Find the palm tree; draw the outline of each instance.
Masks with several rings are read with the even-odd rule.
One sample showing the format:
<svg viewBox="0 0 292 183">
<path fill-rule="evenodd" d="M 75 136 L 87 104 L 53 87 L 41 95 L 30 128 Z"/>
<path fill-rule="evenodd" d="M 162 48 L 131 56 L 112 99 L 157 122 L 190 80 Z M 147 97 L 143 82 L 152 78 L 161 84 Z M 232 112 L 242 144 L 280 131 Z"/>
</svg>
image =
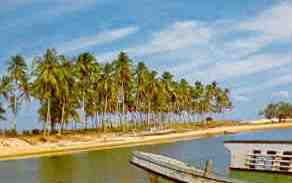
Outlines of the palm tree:
<svg viewBox="0 0 292 183">
<path fill-rule="evenodd" d="M 176 85 L 176 90 L 175 92 L 177 96 L 177 102 L 175 111 L 179 113 L 184 112 L 183 117 L 184 117 L 183 119 L 184 123 L 186 120 L 184 115 L 185 113 L 189 113 L 191 110 L 191 104 L 192 98 L 191 91 L 191 87 L 188 82 L 184 79 L 180 79 L 182 80 Z"/>
<path fill-rule="evenodd" d="M 5 115 L 6 111 L 5 110 L 2 106 L 2 103 L 0 103 L 0 122 L 7 120 L 6 119 Z M 4 134 L 6 133 L 2 132 L 4 136 Z M 3 130 L 4 130 L 3 126 L 2 129 Z"/>
<path fill-rule="evenodd" d="M 65 122 L 67 122 L 71 119 L 79 119 L 79 116 L 76 110 L 77 109 L 79 105 L 77 96 L 74 91 L 76 84 L 76 83 L 73 72 L 73 64 L 66 57 L 62 56 L 60 56 L 60 79 L 59 79 L 61 83 L 59 86 L 60 86 L 60 96 L 56 96 L 58 97 L 58 102 L 60 106 L 61 110 L 61 116 L 59 130 L 59 134 L 61 134 L 63 130 Z"/>
<path fill-rule="evenodd" d="M 220 88 L 217 89 L 216 104 L 216 111 L 217 113 L 221 113 L 224 114 L 225 110 L 228 110 L 232 108 L 232 101 L 231 103 L 229 95 L 230 93 L 228 89 L 224 89 L 224 90 Z"/>
<path fill-rule="evenodd" d="M 108 63 L 106 63 L 103 68 L 99 81 L 100 85 L 100 93 L 102 100 L 103 104 L 102 115 L 102 126 L 103 130 L 105 130 L 105 126 L 104 123 L 105 117 L 108 111 L 109 105 L 110 96 L 114 94 L 114 88 L 113 83 L 114 85 L 113 73 L 113 69 L 112 64 Z"/>
<path fill-rule="evenodd" d="M 218 93 L 218 89 L 217 84 L 218 83 L 214 82 L 210 84 L 207 84 L 205 87 L 205 91 L 204 98 L 202 102 L 203 109 L 203 113 L 208 114 L 215 112 L 216 112 L 216 107 L 215 109 L 216 103 L 216 101 L 215 100 Z"/>
<path fill-rule="evenodd" d="M 176 97 L 174 91 L 174 87 L 175 83 L 173 80 L 173 75 L 169 72 L 164 72 L 162 75 L 161 82 L 162 86 L 161 90 L 162 104 L 161 102 L 162 108 L 166 114 L 167 122 L 171 122 L 170 116 L 170 112 L 173 110 L 175 102 L 176 102 Z"/>
<path fill-rule="evenodd" d="M 4 108 L 2 107 L 2 103 L 0 103 L 0 121 L 2 121 L 6 120 L 6 117 L 4 115 L 6 112 Z"/>
<path fill-rule="evenodd" d="M 13 126 L 13 128 L 16 132 L 16 120 L 18 111 L 18 107 L 21 105 L 22 101 L 23 98 L 28 99 L 29 99 L 28 83 L 28 68 L 23 57 L 21 55 L 12 56 L 8 64 L 8 77 L 11 83 L 11 87 L 9 93 L 11 93 L 10 100 L 9 99 L 10 105 L 10 106 L 14 115 Z"/>
<path fill-rule="evenodd" d="M 92 64 L 92 72 L 89 79 L 89 85 L 87 89 L 86 96 L 86 104 L 87 104 L 85 109 L 87 116 L 89 116 L 91 118 L 92 124 L 93 126 L 93 121 L 95 121 L 95 127 L 98 128 L 97 119 L 98 114 L 101 109 L 101 104 L 100 106 L 101 101 L 100 90 L 99 91 L 100 86 L 100 82 L 99 81 L 101 74 L 102 70 L 100 64 L 96 62 Z"/>
<path fill-rule="evenodd" d="M 136 73 L 136 86 L 136 110 L 140 111 L 139 110 L 140 108 L 140 104 L 142 104 L 145 98 L 145 89 L 147 80 L 147 76 L 149 72 L 147 67 L 146 66 L 143 62 L 139 62 L 137 66 Z"/>
<path fill-rule="evenodd" d="M 4 115 L 6 112 L 7 111 L 3 108 L 1 100 L 2 101 L 4 99 L 8 100 L 9 98 L 9 91 L 11 91 L 11 83 L 8 77 L 7 76 L 3 76 L 0 80 L 0 121 L 2 121 L 6 120 L 6 117 Z M 4 135 L 5 131 L 3 134 Z"/>
<path fill-rule="evenodd" d="M 120 120 L 120 125 L 125 121 L 124 117 L 126 112 L 126 106 L 128 109 L 128 105 L 126 104 L 129 104 L 131 98 L 130 97 L 133 83 L 132 82 L 132 75 L 133 77 L 132 70 L 132 62 L 129 58 L 127 54 L 123 52 L 121 52 L 118 56 L 118 58 L 113 62 L 114 66 L 114 73 L 116 81 L 116 85 L 119 91 L 119 100 L 122 104 L 122 114 Z"/>
<path fill-rule="evenodd" d="M 145 93 L 145 100 L 146 100 L 148 104 L 147 105 L 147 125 L 149 125 L 150 121 L 150 112 L 155 111 L 157 112 L 160 108 L 158 106 L 160 105 L 154 105 L 157 104 L 160 102 L 159 97 L 160 97 L 159 90 L 159 82 L 157 78 L 157 72 L 155 71 L 151 71 L 151 72 L 147 74 L 146 80 Z M 153 106 L 153 109 L 150 108 Z"/>
<path fill-rule="evenodd" d="M 79 93 L 79 100 L 81 104 L 82 108 L 83 118 L 82 116 L 82 121 L 85 125 L 85 128 L 87 128 L 87 121 L 86 106 L 87 108 L 86 101 L 86 97 L 90 91 L 91 83 L 92 76 L 96 68 L 96 59 L 94 55 L 90 53 L 86 52 L 85 53 L 81 53 L 78 57 L 76 63 L 74 67 L 75 69 L 75 73 L 77 82 L 77 86 Z"/>
<path fill-rule="evenodd" d="M 45 119 L 44 118 L 41 108 L 39 111 L 40 117 L 44 122 L 45 120 L 44 131 L 44 135 L 48 134 L 47 133 L 49 122 L 52 126 L 53 125 L 51 117 L 51 113 L 52 107 L 51 105 L 53 100 L 55 96 L 60 96 L 60 91 L 61 93 L 60 86 L 60 76 L 61 72 L 60 70 L 60 66 L 58 62 L 58 57 L 56 51 L 53 49 L 48 49 L 45 54 L 41 57 L 39 57 L 35 58 L 35 61 L 36 67 L 33 74 L 35 78 L 35 79 L 32 84 L 32 92 L 34 97 L 40 100 L 41 105 L 46 106 Z"/>
<path fill-rule="evenodd" d="M 82 116 L 82 121 L 86 129 L 89 119 L 96 128 L 106 130 L 108 121 L 112 128 L 115 121 L 124 131 L 125 127 L 131 127 L 130 121 L 125 117 L 130 114 L 131 121 L 135 121 L 134 128 L 141 121 L 146 129 L 157 123 L 162 124 L 165 122 L 172 123 L 193 121 L 193 116 L 198 115 L 219 113 L 223 114 L 227 110 L 232 108 L 232 104 L 230 98 L 230 91 L 221 87 L 215 82 L 205 85 L 198 81 L 194 85 L 190 85 L 184 78 L 177 82 L 171 72 L 165 72 L 160 76 L 154 71 L 149 70 L 143 62 L 139 62 L 134 69 L 133 63 L 126 53 L 121 52 L 115 60 L 111 63 L 101 64 L 97 63 L 95 56 L 88 52 L 79 54 L 77 58 L 70 60 L 62 55 L 58 55 L 54 49 L 48 49 L 43 56 L 35 58 L 32 70 L 32 78 L 28 77 L 28 68 L 22 56 L 18 55 L 11 57 L 6 76 L 2 77 L 0 81 L 0 92 L 1 100 L 5 99 L 10 102 L 10 107 L 14 115 L 14 130 L 16 127 L 16 118 L 19 106 L 30 94 L 40 101 L 39 117 L 44 123 L 44 136 L 47 132 L 51 123 L 51 131 L 54 131 L 56 124 L 59 129 L 59 133 L 61 134 L 66 123 L 80 121 L 80 116 Z M 291 107 L 286 105 L 281 105 L 282 112 L 277 114 L 287 117 Z M 113 112 L 113 115 L 119 115 L 119 119 L 111 118 Z"/>
<path fill-rule="evenodd" d="M 10 98 L 9 97 L 9 91 L 11 91 L 12 86 L 10 80 L 7 76 L 3 76 L 2 78 L 1 76 L 0 83 L 0 94 L 1 98 L 2 96 L 6 99 Z"/>
<path fill-rule="evenodd" d="M 203 103 L 205 92 L 205 87 L 203 83 L 199 81 L 196 81 L 195 84 L 194 88 L 192 92 L 192 104 L 193 112 L 200 115 L 200 117 L 203 113 L 204 112 L 203 107 Z"/>
</svg>

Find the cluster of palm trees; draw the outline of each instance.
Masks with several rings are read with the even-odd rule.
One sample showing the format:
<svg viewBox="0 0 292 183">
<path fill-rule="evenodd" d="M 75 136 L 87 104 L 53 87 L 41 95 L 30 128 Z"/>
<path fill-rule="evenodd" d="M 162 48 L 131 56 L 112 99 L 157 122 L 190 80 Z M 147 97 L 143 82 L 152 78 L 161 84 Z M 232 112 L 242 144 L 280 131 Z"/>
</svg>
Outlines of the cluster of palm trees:
<svg viewBox="0 0 292 183">
<path fill-rule="evenodd" d="M 263 111 L 260 112 L 260 115 L 264 115 L 267 119 L 278 119 L 278 122 L 285 122 L 287 118 L 288 119 L 291 119 L 292 117 L 292 104 L 288 102 L 286 102 L 280 101 L 282 102 L 268 104 Z"/>
<path fill-rule="evenodd" d="M 175 81 L 173 76 L 170 72 L 165 72 L 160 75 L 155 71 L 151 70 L 142 62 L 136 64 L 122 51 L 112 63 L 98 63 L 94 55 L 87 52 L 79 54 L 78 57 L 69 59 L 63 55 L 58 54 L 54 49 L 49 49 L 41 56 L 35 57 L 30 68 L 26 63 L 24 57 L 17 55 L 11 58 L 9 62 L 7 71 L 0 81 L 0 94 L 2 101 L 5 100 L 10 104 L 8 106 L 14 115 L 13 128 L 16 128 L 16 121 L 18 112 L 22 103 L 31 99 L 37 100 L 40 106 L 38 112 L 39 119 L 44 122 L 44 134 L 57 129 L 61 133 L 67 124 L 81 125 L 86 128 L 92 127 L 105 130 L 111 128 L 119 128 L 123 130 L 142 127 L 148 128 L 152 126 L 161 127 L 173 124 L 179 122 L 193 122 L 198 120 L 198 117 L 215 113 L 223 113 L 232 107 L 229 90 L 219 87 L 216 82 L 204 85 L 202 82 L 196 81 L 193 86 L 185 80 Z M 5 119 L 4 115 L 5 111 L 3 107 L 0 107 L 0 119 Z"/>
</svg>

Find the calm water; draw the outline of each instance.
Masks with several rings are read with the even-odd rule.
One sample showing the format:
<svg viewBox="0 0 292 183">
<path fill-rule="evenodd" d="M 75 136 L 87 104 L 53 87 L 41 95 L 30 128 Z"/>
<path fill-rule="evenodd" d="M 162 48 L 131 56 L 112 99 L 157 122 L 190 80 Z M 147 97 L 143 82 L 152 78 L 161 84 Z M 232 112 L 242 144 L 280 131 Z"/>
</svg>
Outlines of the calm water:
<svg viewBox="0 0 292 183">
<path fill-rule="evenodd" d="M 171 156 L 197 166 L 203 165 L 205 160 L 212 159 L 214 163 L 215 169 L 218 173 L 245 180 L 267 183 L 279 183 L 292 182 L 292 176 L 288 176 L 263 173 L 253 173 L 233 171 L 229 172 L 228 168 L 229 156 L 228 152 L 223 146 L 223 140 L 244 139 L 259 139 L 292 140 L 292 129 L 286 129 L 282 130 L 276 130 L 263 132 L 249 133 L 244 133 L 237 135 L 214 137 L 206 139 L 179 142 L 170 144 L 144 146 L 144 147 L 127 148 L 84 153 L 73 155 L 69 155 L 57 157 L 50 157 L 34 159 L 13 161 L 0 162 L 0 183 L 133 183 L 144 183 L 148 182 L 148 175 L 143 171 L 129 164 L 128 162 L 131 151 L 136 150 L 140 150 L 167 155 Z"/>
</svg>

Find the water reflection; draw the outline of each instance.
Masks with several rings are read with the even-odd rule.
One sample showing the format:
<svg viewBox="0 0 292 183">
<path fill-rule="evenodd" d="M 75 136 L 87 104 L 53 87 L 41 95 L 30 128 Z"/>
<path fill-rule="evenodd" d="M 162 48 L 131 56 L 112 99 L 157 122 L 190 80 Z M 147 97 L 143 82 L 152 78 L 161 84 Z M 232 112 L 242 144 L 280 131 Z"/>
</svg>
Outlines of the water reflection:
<svg viewBox="0 0 292 183">
<path fill-rule="evenodd" d="M 264 183 L 288 183 L 292 182 L 292 176 L 285 175 L 281 174 L 277 174 L 261 172 L 257 172 L 239 171 L 231 171 L 230 174 L 231 177 L 239 179 L 249 181 L 247 182 Z"/>
</svg>

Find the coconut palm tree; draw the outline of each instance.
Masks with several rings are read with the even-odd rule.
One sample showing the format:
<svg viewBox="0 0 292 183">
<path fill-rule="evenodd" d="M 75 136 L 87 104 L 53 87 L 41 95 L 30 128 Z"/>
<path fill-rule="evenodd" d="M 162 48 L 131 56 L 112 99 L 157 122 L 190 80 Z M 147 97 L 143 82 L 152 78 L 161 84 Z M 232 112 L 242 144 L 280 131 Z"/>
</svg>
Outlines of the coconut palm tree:
<svg viewBox="0 0 292 183">
<path fill-rule="evenodd" d="M 223 113 L 227 110 L 232 108 L 232 104 L 230 98 L 230 91 L 221 87 L 215 82 L 207 84 L 203 84 L 198 81 L 192 86 L 184 78 L 177 82 L 171 72 L 164 72 L 160 77 L 156 71 L 150 71 L 143 62 L 139 62 L 134 69 L 133 62 L 126 53 L 121 52 L 115 60 L 111 63 L 101 64 L 97 63 L 95 56 L 88 52 L 79 54 L 77 58 L 70 60 L 62 55 L 58 55 L 54 49 L 48 49 L 44 55 L 40 57 L 35 57 L 32 69 L 32 78 L 28 77 L 28 68 L 22 56 L 18 55 L 11 57 L 6 76 L 0 79 L 0 92 L 1 100 L 5 99 L 10 102 L 10 107 L 14 115 L 14 124 L 16 124 L 16 118 L 19 107 L 23 100 L 31 94 L 32 96 L 40 101 L 39 116 L 44 123 L 44 136 L 47 132 L 49 123 L 53 132 L 56 124 L 59 129 L 59 133 L 61 134 L 66 123 L 80 121 L 80 116 L 82 116 L 82 121 L 87 129 L 88 118 L 97 129 L 101 127 L 104 131 L 107 126 L 106 122 L 109 122 L 110 126 L 119 121 L 119 125 L 124 131 L 125 127 L 132 126 L 126 116 L 130 115 L 131 121 L 135 122 L 135 129 L 140 122 L 143 122 L 144 127 L 147 128 L 156 123 L 163 124 L 164 121 L 170 123 L 193 121 L 193 116 L 206 114 Z M 281 109 L 286 112 L 281 114 L 287 116 L 287 104 Z M 119 119 L 111 118 L 111 116 L 119 114 Z"/>
<path fill-rule="evenodd" d="M 101 112 L 101 107 L 100 103 L 101 103 L 100 88 L 100 84 L 99 80 L 101 75 L 102 69 L 99 63 L 96 62 L 92 64 L 92 72 L 89 79 L 89 84 L 87 90 L 85 100 L 86 98 L 86 107 L 85 109 L 87 116 L 91 118 L 92 126 L 94 121 L 95 121 L 95 125 L 96 129 L 98 127 L 97 120 L 98 114 L 100 110 Z"/>
<path fill-rule="evenodd" d="M 147 79 L 147 75 L 149 75 L 149 72 L 147 67 L 143 62 L 139 62 L 136 69 L 136 88 L 136 110 L 139 111 L 140 107 L 144 106 L 143 105 L 143 101 L 145 100 L 145 90 Z M 142 111 L 142 108 L 141 109 Z"/>
<path fill-rule="evenodd" d="M 76 96 L 74 90 L 75 92 L 76 83 L 73 72 L 73 63 L 70 61 L 64 56 L 60 56 L 59 58 L 60 62 L 60 67 L 59 82 L 61 82 L 60 87 L 60 96 L 57 96 L 59 105 L 61 109 L 61 113 L 59 129 L 59 134 L 61 134 L 63 130 L 65 122 L 67 122 L 72 119 L 79 119 L 79 116 L 76 110 L 79 106 L 77 95 Z"/>
<path fill-rule="evenodd" d="M 53 125 L 51 115 L 52 106 L 52 102 L 55 102 L 54 99 L 55 96 L 60 96 L 61 89 L 60 91 L 61 84 L 60 81 L 60 76 L 61 72 L 59 63 L 58 62 L 58 56 L 55 50 L 53 49 L 48 49 L 45 54 L 41 57 L 39 57 L 35 58 L 34 63 L 35 61 L 35 66 L 33 75 L 35 79 L 32 84 L 32 93 L 35 98 L 39 99 L 42 106 L 46 106 L 46 112 L 41 112 L 44 110 L 39 109 L 40 120 L 41 118 L 44 122 L 45 120 L 44 131 L 44 135 L 48 134 L 47 133 L 49 122 L 52 126 Z M 43 114 L 45 114 L 45 118 L 44 116 Z"/>
<path fill-rule="evenodd" d="M 5 110 L 2 106 L 2 103 L 0 103 L 0 122 L 7 120 L 6 119 L 5 115 L 6 111 Z M 3 130 L 4 130 L 3 126 L 2 129 Z M 3 134 L 4 136 L 4 132 L 2 132 Z M 1 126 L 2 126 L 2 125 L 1 124 Z"/>
<path fill-rule="evenodd" d="M 28 68 L 23 57 L 21 55 L 12 56 L 8 64 L 8 72 L 7 74 L 9 79 L 11 83 L 11 87 L 9 92 L 10 94 L 10 105 L 9 105 L 14 115 L 13 122 L 13 128 L 16 132 L 16 121 L 18 110 L 23 100 L 21 99 L 29 99 L 29 92 L 28 79 L 29 81 L 28 74 Z"/>
<path fill-rule="evenodd" d="M 86 97 L 91 92 L 91 84 L 93 75 L 96 68 L 96 59 L 94 55 L 88 52 L 86 52 L 80 54 L 77 59 L 74 67 L 75 69 L 75 75 L 77 83 L 76 93 L 77 92 L 79 91 L 78 97 L 79 95 L 79 100 L 81 104 L 82 108 L 82 123 L 86 124 L 85 125 L 85 128 L 87 128 L 87 118 L 88 114 L 86 114 L 86 106 L 87 108 L 86 101 Z"/>
<path fill-rule="evenodd" d="M 223 89 L 219 88 L 217 89 L 216 102 L 216 112 L 218 113 L 222 113 L 222 115 L 225 111 L 226 110 L 230 110 L 232 107 L 232 101 L 231 103 L 229 95 L 230 93 L 228 89 Z"/>
<path fill-rule="evenodd" d="M 196 81 L 192 92 L 192 108 L 193 112 L 200 115 L 200 117 L 203 113 L 204 112 L 203 107 L 203 103 L 205 92 L 205 87 L 203 83 L 199 81 Z"/>
<path fill-rule="evenodd" d="M 0 83 L 0 96 L 6 98 L 4 99 L 8 99 L 9 97 L 9 91 L 11 91 L 12 86 L 10 80 L 7 76 L 3 76 L 2 78 L 1 76 Z"/>
<path fill-rule="evenodd" d="M 147 125 L 149 125 L 150 121 L 150 112 L 154 112 L 155 111 L 156 113 L 160 110 L 159 103 L 162 100 L 159 100 L 160 96 L 159 90 L 160 88 L 159 81 L 157 78 L 157 73 L 156 71 L 152 71 L 147 74 L 147 76 L 145 90 L 145 99 L 147 103 Z"/>
<path fill-rule="evenodd" d="M 121 124 L 126 121 L 124 118 L 126 113 L 126 107 L 128 112 L 128 105 L 126 104 L 129 104 L 131 99 L 132 90 L 133 84 L 132 62 L 129 58 L 127 54 L 123 52 L 121 52 L 118 56 L 118 58 L 113 62 L 114 66 L 114 76 L 116 80 L 116 86 L 118 89 L 119 102 L 121 102 L 122 106 L 120 121 L 120 125 L 122 125 L 123 130 L 124 128 L 125 127 Z"/>
<path fill-rule="evenodd" d="M 2 121 L 6 120 L 6 117 L 4 116 L 6 112 L 2 105 L 2 103 L 0 103 L 0 121 Z"/>
<path fill-rule="evenodd" d="M 160 96 L 162 101 L 161 106 L 163 110 L 166 114 L 166 121 L 169 123 L 171 123 L 171 116 L 170 112 L 173 111 L 175 102 L 176 102 L 176 97 L 174 91 L 175 86 L 174 88 L 175 83 L 173 80 L 173 75 L 169 72 L 165 72 L 162 74 L 161 83 L 161 87 L 162 85 L 161 92 L 161 96 Z"/>
<path fill-rule="evenodd" d="M 104 123 L 106 114 L 108 113 L 110 98 L 111 94 L 112 96 L 114 91 L 114 85 L 113 87 L 114 82 L 113 75 L 113 68 L 112 64 L 108 63 L 106 63 L 103 68 L 102 71 L 99 81 L 100 85 L 99 89 L 101 90 L 99 91 L 101 96 L 103 105 L 102 114 L 102 127 L 104 131 L 105 129 L 105 125 Z"/>
</svg>

